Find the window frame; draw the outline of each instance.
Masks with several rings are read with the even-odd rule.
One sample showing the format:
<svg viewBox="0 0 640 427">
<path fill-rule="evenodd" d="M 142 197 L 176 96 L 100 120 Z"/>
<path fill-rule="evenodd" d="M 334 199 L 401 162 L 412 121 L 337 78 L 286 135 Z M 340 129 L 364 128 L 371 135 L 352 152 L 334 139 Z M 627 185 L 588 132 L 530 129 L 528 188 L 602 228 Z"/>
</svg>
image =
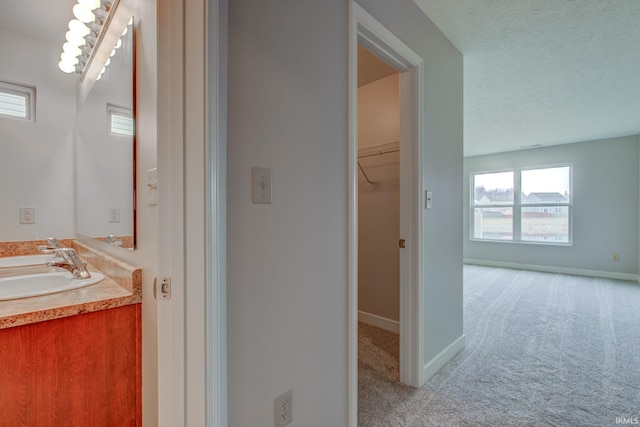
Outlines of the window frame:
<svg viewBox="0 0 640 427">
<path fill-rule="evenodd" d="M 36 87 L 34 86 L 18 83 L 13 83 L 5 81 L 0 81 L 0 92 L 11 95 L 24 97 L 25 101 L 25 116 L 19 116 L 0 113 L 0 118 L 5 118 L 36 123 Z"/>
<path fill-rule="evenodd" d="M 469 203 L 469 240 L 476 242 L 488 242 L 542 245 L 565 246 L 573 246 L 573 205 L 574 201 L 573 184 L 573 164 L 569 162 L 565 163 L 560 163 L 543 165 L 515 167 L 503 169 L 471 171 L 469 176 L 470 180 Z M 531 170 L 561 168 L 562 167 L 569 167 L 569 201 L 565 203 L 523 203 L 522 198 L 522 172 Z M 568 228 L 568 238 L 567 242 L 550 240 L 549 241 L 527 240 L 522 240 L 522 209 L 531 207 L 540 208 L 567 208 Z M 476 205 L 474 200 L 475 190 L 475 176 L 485 174 L 498 173 L 513 172 L 514 176 L 513 188 L 514 190 L 513 204 L 504 203 L 487 205 L 483 204 Z M 497 207 L 512 208 L 513 215 L 512 220 L 512 239 L 496 239 L 475 237 L 475 209 L 480 208 L 495 208 Z"/>
<path fill-rule="evenodd" d="M 135 135 L 135 118 L 132 109 L 127 108 L 108 103 L 107 104 L 107 131 L 108 135 L 120 137 L 131 138 Z M 130 118 L 132 122 L 132 133 L 130 134 L 118 132 L 113 132 L 112 119 L 114 115 L 124 117 Z"/>
</svg>

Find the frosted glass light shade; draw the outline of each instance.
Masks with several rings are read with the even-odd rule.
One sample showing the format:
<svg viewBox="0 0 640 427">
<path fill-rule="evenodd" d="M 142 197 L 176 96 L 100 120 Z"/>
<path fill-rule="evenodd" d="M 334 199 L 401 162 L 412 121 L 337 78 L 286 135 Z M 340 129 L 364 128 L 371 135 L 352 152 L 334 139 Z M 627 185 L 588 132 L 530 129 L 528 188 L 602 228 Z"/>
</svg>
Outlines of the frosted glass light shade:
<svg viewBox="0 0 640 427">
<path fill-rule="evenodd" d="M 75 66 L 79 61 L 77 57 L 72 54 L 68 52 L 62 52 L 61 56 L 60 57 L 62 62 Z"/>
<path fill-rule="evenodd" d="M 91 10 L 84 6 L 80 4 L 74 5 L 72 10 L 75 17 L 80 21 L 84 23 L 89 23 L 95 21 L 95 14 Z"/>
<path fill-rule="evenodd" d="M 61 60 L 58 65 L 61 70 L 66 73 L 71 73 L 75 72 L 75 65 L 69 64 Z"/>
<path fill-rule="evenodd" d="M 78 20 L 71 20 L 68 26 L 70 31 L 82 37 L 87 36 L 90 32 L 90 30 L 88 26 L 82 22 Z"/>
<path fill-rule="evenodd" d="M 76 45 L 72 43 L 68 42 L 67 42 L 63 44 L 63 51 L 73 55 L 74 56 L 78 56 L 82 54 L 82 50 Z"/>
<path fill-rule="evenodd" d="M 78 0 L 78 4 L 79 4 L 90 10 L 94 10 L 100 8 L 101 4 L 100 0 Z"/>
<path fill-rule="evenodd" d="M 67 31 L 65 35 L 66 40 L 73 45 L 78 46 L 83 46 L 87 43 L 86 42 L 85 38 L 71 31 Z"/>
</svg>

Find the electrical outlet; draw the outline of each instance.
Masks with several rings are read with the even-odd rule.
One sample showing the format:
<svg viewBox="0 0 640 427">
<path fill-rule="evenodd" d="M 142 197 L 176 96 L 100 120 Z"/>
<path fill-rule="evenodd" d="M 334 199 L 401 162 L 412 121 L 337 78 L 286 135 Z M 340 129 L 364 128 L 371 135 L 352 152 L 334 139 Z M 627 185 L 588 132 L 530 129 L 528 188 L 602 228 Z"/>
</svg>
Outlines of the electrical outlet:
<svg viewBox="0 0 640 427">
<path fill-rule="evenodd" d="M 292 390 L 287 391 L 279 396 L 274 400 L 275 406 L 275 427 L 282 427 L 286 426 L 292 422 Z"/>
<path fill-rule="evenodd" d="M 119 223 L 120 221 L 120 209 L 118 208 L 108 208 L 108 217 L 109 223 Z"/>
<path fill-rule="evenodd" d="M 20 207 L 20 224 L 35 224 L 35 208 L 33 207 Z"/>
<path fill-rule="evenodd" d="M 612 256 L 612 262 L 619 262 L 620 258 L 618 253 L 614 253 Z"/>
</svg>

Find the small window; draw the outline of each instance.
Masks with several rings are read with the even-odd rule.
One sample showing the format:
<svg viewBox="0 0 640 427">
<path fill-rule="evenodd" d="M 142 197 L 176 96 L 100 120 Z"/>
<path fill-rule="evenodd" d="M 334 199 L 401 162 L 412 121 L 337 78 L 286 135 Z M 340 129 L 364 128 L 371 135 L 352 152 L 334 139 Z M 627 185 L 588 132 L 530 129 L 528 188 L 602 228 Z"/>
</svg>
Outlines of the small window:
<svg viewBox="0 0 640 427">
<path fill-rule="evenodd" d="M 35 122 L 35 100 L 36 88 L 29 86 L 16 84 L 0 81 L 0 117 L 4 117 Z"/>
<path fill-rule="evenodd" d="M 107 104 L 108 122 L 108 132 L 110 135 L 130 137 L 134 135 L 134 122 L 132 110 L 125 108 Z"/>
</svg>

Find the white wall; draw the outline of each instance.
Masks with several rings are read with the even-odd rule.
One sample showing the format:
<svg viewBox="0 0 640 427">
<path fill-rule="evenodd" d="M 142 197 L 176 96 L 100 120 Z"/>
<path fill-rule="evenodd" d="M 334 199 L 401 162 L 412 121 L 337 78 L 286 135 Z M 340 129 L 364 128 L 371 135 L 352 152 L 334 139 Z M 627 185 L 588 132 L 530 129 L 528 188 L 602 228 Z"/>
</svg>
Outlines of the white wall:
<svg viewBox="0 0 640 427">
<path fill-rule="evenodd" d="M 347 158 L 347 3 L 341 0 L 322 1 L 302 0 L 283 5 L 257 0 L 238 0 L 229 3 L 228 180 L 228 345 L 229 426 L 273 425 L 273 398 L 289 389 L 293 390 L 294 426 L 340 426 L 346 424 L 347 402 Z M 269 205 L 252 205 L 250 182 L 252 165 L 273 169 L 273 203 Z"/>
<path fill-rule="evenodd" d="M 270 425 L 273 420 L 273 399 L 288 388 L 293 390 L 295 426 L 344 426 L 347 422 L 347 202 L 347 2 L 336 0 L 321 2 L 305 0 L 280 5 L 256 0 L 238 0 L 229 4 L 228 215 L 228 339 L 229 426 Z M 424 346 L 429 361 L 462 335 L 462 255 L 460 227 L 462 204 L 462 57 L 412 1 L 362 1 L 365 8 L 426 59 L 426 98 L 424 147 L 425 186 L 434 190 L 434 208 L 425 215 L 425 326 L 431 339 Z M 250 182 L 252 165 L 273 169 L 273 204 L 252 205 Z"/>
<path fill-rule="evenodd" d="M 36 87 L 36 123 L 0 117 L 0 217 L 0 241 L 30 240 L 51 236 L 71 239 L 74 235 L 75 208 L 74 203 L 74 160 L 73 137 L 76 107 L 75 96 L 75 76 L 62 73 L 57 67 L 60 45 L 54 44 L 0 29 L 0 52 L 4 58 L 0 63 L 0 80 Z M 35 207 L 36 211 L 36 224 L 19 224 L 19 206 Z"/>
<path fill-rule="evenodd" d="M 359 0 L 359 4 L 424 59 L 424 78 L 425 96 L 423 148 L 423 187 L 433 192 L 433 209 L 423 211 L 423 252 L 424 306 L 424 364 L 436 363 L 437 356 L 446 349 L 457 348 L 463 343 L 462 256 L 462 233 L 459 225 L 462 220 L 463 98 L 463 60 L 462 56 L 435 26 L 412 1 L 394 2 L 383 0 Z"/>
<path fill-rule="evenodd" d="M 359 311 L 394 321 L 399 321 L 399 249 L 398 245 L 400 221 L 399 214 L 400 193 L 399 188 L 399 154 L 395 153 L 382 156 L 361 159 L 361 164 L 374 185 L 368 185 L 361 172 L 358 176 L 358 306 Z M 374 145 L 385 144 L 400 141 L 399 74 L 395 74 L 358 88 L 358 147 L 362 148 Z"/>
<path fill-rule="evenodd" d="M 400 135 L 399 74 L 394 74 L 362 86 L 358 87 L 358 149 L 376 145 L 391 143 L 399 141 Z"/>
<path fill-rule="evenodd" d="M 598 272 L 634 275 L 638 273 L 638 154 L 638 135 L 549 147 L 465 158 L 464 229 L 464 258 L 498 262 L 573 269 Z M 558 163 L 573 163 L 573 246 L 560 246 L 517 243 L 502 243 L 469 241 L 469 191 L 470 173 L 515 167 L 543 166 Z M 620 253 L 620 262 L 612 262 L 612 253 Z"/>
</svg>

